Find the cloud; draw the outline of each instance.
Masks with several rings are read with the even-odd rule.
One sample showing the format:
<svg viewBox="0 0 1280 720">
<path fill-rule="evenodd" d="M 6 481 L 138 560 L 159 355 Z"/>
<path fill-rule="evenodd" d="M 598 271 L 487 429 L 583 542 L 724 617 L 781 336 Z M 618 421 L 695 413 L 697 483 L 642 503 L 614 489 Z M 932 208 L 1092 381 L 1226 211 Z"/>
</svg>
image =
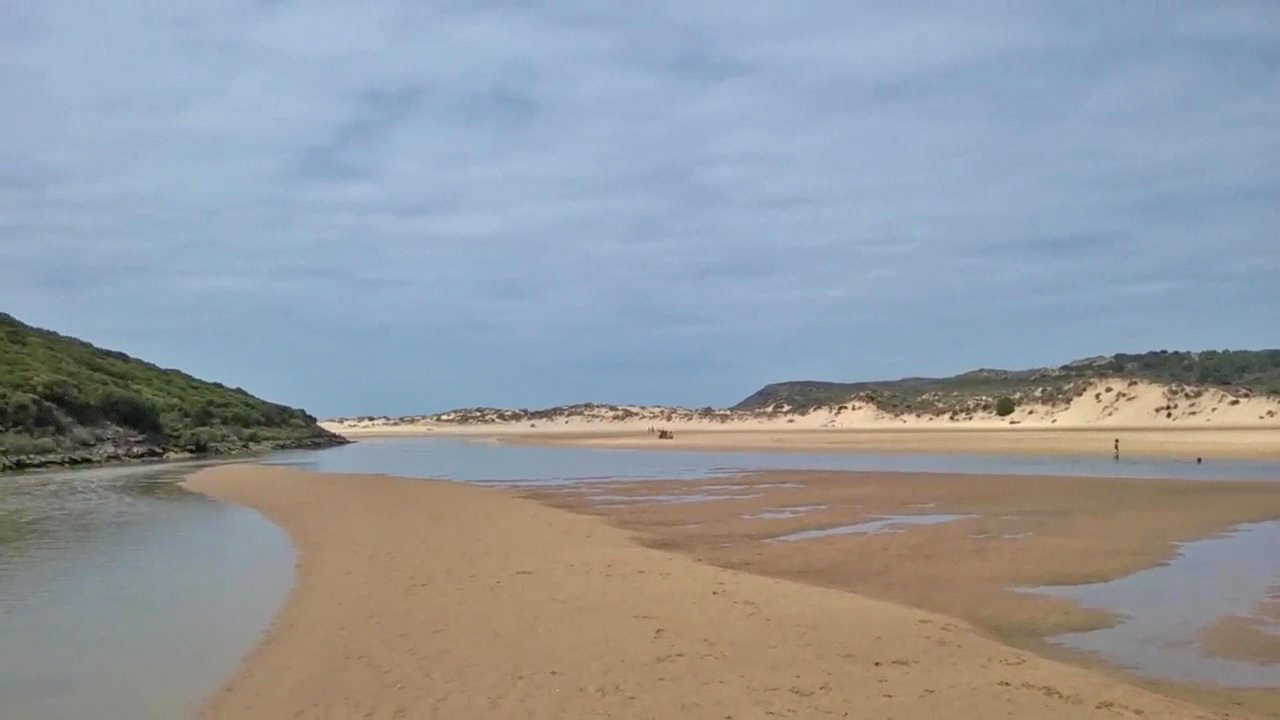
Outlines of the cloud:
<svg viewBox="0 0 1280 720">
<path fill-rule="evenodd" d="M 764 382 L 800 376 L 852 379 L 1060 362 L 1093 353 L 1165 347 L 1262 347 L 1280 322 L 1280 164 L 1280 15 L 1267 1 L 1081 11 L 1055 3 L 971 4 L 961 12 L 898 3 L 662 2 L 232 2 L 203 6 L 25 2 L 0 25 L 0 79 L 13 109 L 0 122 L 0 306 L 26 319 L 325 413 L 412 412 L 474 403 L 532 405 L 590 399 L 729 404 Z"/>
</svg>

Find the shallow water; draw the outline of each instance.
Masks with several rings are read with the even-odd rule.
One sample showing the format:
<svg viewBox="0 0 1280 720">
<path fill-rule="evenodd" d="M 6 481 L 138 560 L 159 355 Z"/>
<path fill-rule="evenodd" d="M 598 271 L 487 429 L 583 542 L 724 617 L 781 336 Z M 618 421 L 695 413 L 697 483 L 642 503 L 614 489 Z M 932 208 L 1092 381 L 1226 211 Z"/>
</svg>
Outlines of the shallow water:
<svg viewBox="0 0 1280 720">
<path fill-rule="evenodd" d="M 750 499 L 760 497 L 761 493 L 751 494 L 690 493 L 686 494 L 623 495 L 600 494 L 587 496 L 589 500 L 602 505 L 638 504 L 684 504 L 730 500 Z"/>
<path fill-rule="evenodd" d="M 1280 664 L 1260 664 L 1237 660 L 1205 657 L 1200 647 L 1203 632 L 1222 615 L 1248 615 L 1280 581 L 1280 521 L 1243 524 L 1227 535 L 1183 544 L 1178 557 L 1168 564 L 1105 583 L 1076 586 L 1036 587 L 1036 592 L 1071 598 L 1086 606 L 1120 614 L 1125 618 L 1113 628 L 1055 636 L 1050 640 L 1072 648 L 1092 652 L 1113 663 L 1144 675 L 1235 687 L 1280 687 Z"/>
<path fill-rule="evenodd" d="M 744 519 L 787 519 L 802 516 L 818 510 L 826 509 L 828 505 L 801 505 L 767 510 L 755 514 L 741 515 L 739 516 Z"/>
<path fill-rule="evenodd" d="M 292 579 L 293 549 L 284 533 L 253 511 L 225 505 L 183 490 L 175 484 L 194 465 L 146 465 L 0 476 L 0 718 L 101 718 L 105 719 L 176 718 L 190 716 L 202 698 L 222 684 L 251 647 L 283 601 Z"/>
<path fill-rule="evenodd" d="M 1059 456 L 908 453 L 897 454 L 679 451 L 669 450 L 634 450 L 520 445 L 489 442 L 469 442 L 454 438 L 379 438 L 319 451 L 293 451 L 270 456 L 265 462 L 289 465 L 322 472 L 368 473 L 448 479 L 464 482 L 521 485 L 562 484 L 589 481 L 697 478 L 738 473 L 743 471 L 803 469 L 822 470 L 930 472 L 1162 478 L 1280 480 L 1280 461 L 1210 461 L 1202 465 L 1183 461 Z"/>
<path fill-rule="evenodd" d="M 826 528 L 799 531 L 768 539 L 772 542 L 791 542 L 833 536 L 856 534 L 874 534 L 900 532 L 909 526 L 922 526 L 942 524 L 964 519 L 977 517 L 973 515 L 947 514 L 922 514 L 920 515 L 889 515 L 877 516 L 872 520 L 860 523 Z"/>
</svg>

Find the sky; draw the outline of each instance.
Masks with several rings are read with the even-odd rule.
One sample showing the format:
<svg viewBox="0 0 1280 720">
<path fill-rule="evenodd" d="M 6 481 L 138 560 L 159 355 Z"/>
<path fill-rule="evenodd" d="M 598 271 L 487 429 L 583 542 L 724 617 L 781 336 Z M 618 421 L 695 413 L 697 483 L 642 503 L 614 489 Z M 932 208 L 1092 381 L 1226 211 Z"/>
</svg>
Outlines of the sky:
<svg viewBox="0 0 1280 720">
<path fill-rule="evenodd" d="M 0 308 L 25 321 L 326 415 L 426 413 L 461 406 L 537 407 L 578 401 L 729 405 L 773 380 L 861 380 L 1048 365 L 1125 350 L 1280 347 L 1280 2 L 967 2 L 482 0 L 478 2 L 243 0 L 191 3 L 150 0 L 7 0 L 0 20 Z"/>
</svg>

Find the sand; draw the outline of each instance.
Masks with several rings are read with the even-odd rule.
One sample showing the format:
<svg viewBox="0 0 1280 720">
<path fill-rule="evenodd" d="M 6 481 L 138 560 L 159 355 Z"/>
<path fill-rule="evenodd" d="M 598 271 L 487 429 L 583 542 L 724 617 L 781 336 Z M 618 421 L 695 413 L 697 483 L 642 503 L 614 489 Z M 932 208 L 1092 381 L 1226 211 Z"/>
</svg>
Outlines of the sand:
<svg viewBox="0 0 1280 720">
<path fill-rule="evenodd" d="M 1174 559 L 1180 543 L 1211 537 L 1239 524 L 1280 518 L 1280 494 L 1273 483 L 870 472 L 776 471 L 704 480 L 585 485 L 570 489 L 529 490 L 525 495 L 553 506 L 602 517 L 638 535 L 642 543 L 727 568 L 850 591 L 959 618 L 1008 643 L 1090 667 L 1099 667 L 1096 658 L 1068 652 L 1044 642 L 1046 636 L 1109 627 L 1117 618 L 1059 597 L 1013 591 L 1009 588 L 1088 584 L 1117 579 Z M 1276 663 L 1274 623 L 1280 616 L 1279 596 L 1261 601 L 1248 616 L 1223 615 L 1210 625 L 1194 651 L 1203 656 Z M 1151 685 L 1217 707 L 1245 707 L 1280 717 L 1280 667 L 1275 690 L 1227 690 L 1161 682 Z M 879 521 L 885 516 L 951 518 L 938 524 L 900 527 L 898 532 L 813 537 L 799 542 L 769 542 L 780 536 Z"/>
<path fill-rule="evenodd" d="M 1205 633 L 1204 646 L 1213 656 L 1261 663 L 1280 664 L 1280 586 L 1278 586 L 1247 615 L 1221 616 Z"/>
<path fill-rule="evenodd" d="M 1173 559 L 1180 543 L 1212 536 L 1241 523 L 1280 519 L 1280 493 L 1274 483 L 1033 476 L 992 476 L 934 473 L 775 471 L 705 480 L 586 485 L 573 490 L 529 490 L 525 495 L 556 507 L 602 516 L 623 529 L 639 531 L 645 544 L 690 554 L 701 560 L 736 569 L 841 588 L 959 616 L 1003 637 L 1029 637 L 1090 630 L 1110 624 L 1108 617 L 1083 610 L 1065 599 L 1014 592 L 1007 588 L 1096 583 L 1116 579 Z M 762 542 L 791 533 L 852 525 L 887 516 L 923 515 L 956 515 L 956 520 L 897 533 L 836 535 L 797 542 Z M 790 517 L 758 517 L 789 508 L 805 509 Z M 696 502 L 661 502 L 645 498 L 700 500 Z"/>
<path fill-rule="evenodd" d="M 1228 716 L 996 642 L 962 620 L 833 589 L 730 570 L 643 545 L 634 533 L 493 489 L 377 476 L 316 475 L 285 468 L 228 466 L 201 471 L 186 483 L 193 490 L 256 509 L 286 529 L 299 550 L 295 586 L 268 634 L 204 711 L 204 717 L 674 718 L 842 717 L 875 718 L 1207 718 Z"/>
<path fill-rule="evenodd" d="M 784 471 L 692 481 L 586 485 L 569 490 L 531 490 L 526 495 L 557 507 L 604 517 L 613 524 L 635 532 L 649 546 L 682 552 L 700 561 L 749 572 L 847 590 L 962 618 L 1005 642 L 1090 667 L 1099 667 L 1096 658 L 1070 653 L 1042 641 L 1044 636 L 1108 627 L 1116 618 L 1057 597 L 1013 592 L 1010 588 L 1107 582 L 1167 562 L 1177 553 L 1177 543 L 1210 537 L 1241 523 L 1280 519 L 1280 496 L 1272 483 L 903 473 Z M 1279 589 L 1247 616 L 1221 615 L 1200 640 L 1197 650 L 1203 656 L 1271 663 L 1280 661 L 1275 631 L 1280 618 Z M 1161 682 L 1144 683 L 1222 709 L 1244 707 L 1280 718 L 1280 690 L 1229 690 Z M 884 516 L 955 515 L 949 522 L 891 533 L 838 535 L 785 543 L 764 541 L 787 534 L 870 522 Z"/>
</svg>

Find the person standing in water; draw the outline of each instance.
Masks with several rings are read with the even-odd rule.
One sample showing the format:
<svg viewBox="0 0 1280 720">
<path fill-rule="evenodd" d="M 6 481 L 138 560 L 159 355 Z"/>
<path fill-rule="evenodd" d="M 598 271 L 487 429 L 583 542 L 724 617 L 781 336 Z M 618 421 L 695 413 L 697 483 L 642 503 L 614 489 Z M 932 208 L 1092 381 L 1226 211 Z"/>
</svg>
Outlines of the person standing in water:
<svg viewBox="0 0 1280 720">
<path fill-rule="evenodd" d="M 1114 441 L 1114 460 L 1118 461 L 1120 458 L 1119 440 L 1117 437 Z"/>
</svg>

